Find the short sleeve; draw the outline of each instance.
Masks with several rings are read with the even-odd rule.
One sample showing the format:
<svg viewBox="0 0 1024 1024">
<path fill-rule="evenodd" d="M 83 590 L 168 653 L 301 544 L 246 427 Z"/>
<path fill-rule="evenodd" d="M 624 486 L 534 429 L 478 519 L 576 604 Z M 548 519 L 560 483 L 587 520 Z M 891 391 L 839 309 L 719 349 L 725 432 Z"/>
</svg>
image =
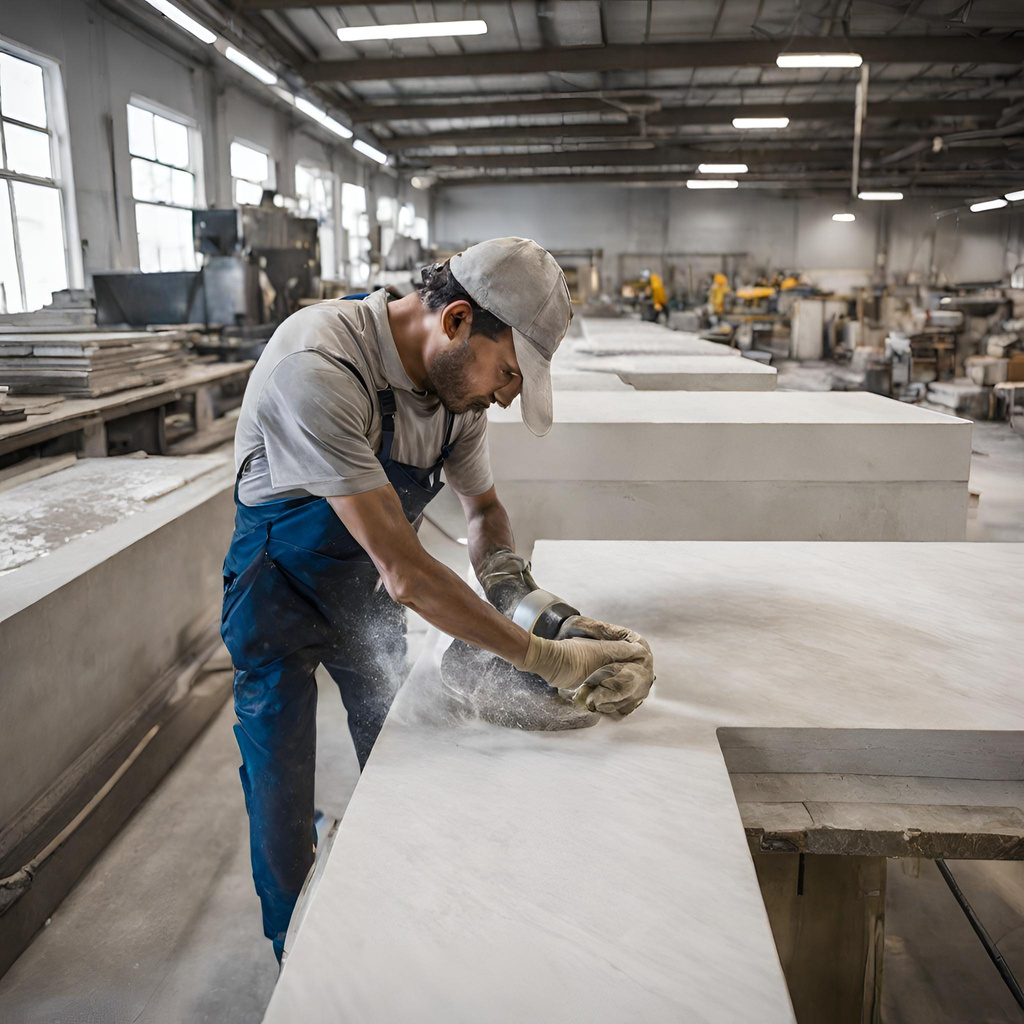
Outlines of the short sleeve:
<svg viewBox="0 0 1024 1024">
<path fill-rule="evenodd" d="M 445 475 L 450 485 L 457 493 L 467 496 L 474 496 L 486 492 L 493 484 L 487 439 L 487 415 L 485 411 L 480 411 L 468 417 L 453 444 L 451 455 L 445 462 Z"/>
<path fill-rule="evenodd" d="M 327 497 L 362 493 L 389 482 L 367 439 L 374 412 L 370 397 L 353 373 L 315 350 L 303 350 L 284 357 L 265 382 L 256 407 L 274 490 L 301 488 L 314 495 Z"/>
</svg>

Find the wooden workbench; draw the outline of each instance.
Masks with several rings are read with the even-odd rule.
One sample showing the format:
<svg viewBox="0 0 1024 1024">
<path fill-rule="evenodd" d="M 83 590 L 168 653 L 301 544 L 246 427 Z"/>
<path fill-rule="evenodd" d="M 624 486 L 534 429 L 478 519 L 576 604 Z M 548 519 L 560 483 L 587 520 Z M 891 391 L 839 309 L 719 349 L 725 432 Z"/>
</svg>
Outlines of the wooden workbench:
<svg viewBox="0 0 1024 1024">
<path fill-rule="evenodd" d="M 189 393 L 197 396 L 196 429 L 202 429 L 212 418 L 212 411 L 204 400 L 211 389 L 233 382 L 245 382 L 255 362 L 247 361 L 235 363 L 212 363 L 194 364 L 160 384 L 130 389 L 96 398 L 66 400 L 51 411 L 30 417 L 26 420 L 0 425 L 0 456 L 36 445 L 78 431 L 83 431 L 81 449 L 84 455 L 106 455 L 106 423 L 170 405 Z M 10 401 L 12 405 L 17 401 L 15 396 Z"/>
<path fill-rule="evenodd" d="M 1024 611 L 1005 583 L 1024 572 L 1024 546 L 1009 544 L 540 542 L 533 556 L 536 579 L 594 616 L 634 627 L 651 639 L 658 679 L 651 697 L 631 718 L 572 733 L 523 733 L 439 719 L 433 695 L 437 669 L 421 667 L 400 694 L 351 801 L 267 1012 L 267 1024 L 438 1022 L 464 1024 L 691 1022 L 789 1024 L 795 1019 L 730 774 L 782 774 L 792 783 L 774 795 L 801 808 L 793 833 L 811 822 L 795 774 L 889 777 L 890 790 L 849 787 L 851 803 L 907 804 L 892 779 L 919 779 L 932 833 L 938 814 L 958 822 L 961 776 L 996 783 L 1004 801 L 1020 814 L 1024 731 Z M 878 881 L 864 876 L 858 896 L 879 901 Z M 901 819 L 909 833 L 921 823 Z"/>
</svg>

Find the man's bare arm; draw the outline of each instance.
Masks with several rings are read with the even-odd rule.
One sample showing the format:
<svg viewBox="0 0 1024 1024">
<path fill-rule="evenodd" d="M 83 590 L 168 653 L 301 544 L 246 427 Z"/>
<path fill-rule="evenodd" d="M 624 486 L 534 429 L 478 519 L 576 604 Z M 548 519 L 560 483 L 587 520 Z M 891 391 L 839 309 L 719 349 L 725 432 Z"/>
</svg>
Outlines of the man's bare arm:
<svg viewBox="0 0 1024 1024">
<path fill-rule="evenodd" d="M 479 495 L 472 496 L 458 495 L 466 517 L 468 528 L 468 547 L 471 564 L 478 575 L 480 568 L 489 555 L 498 550 L 515 550 L 514 537 L 507 513 L 497 496 L 496 490 L 493 485 L 489 490 Z"/>
<path fill-rule="evenodd" d="M 475 594 L 459 576 L 427 553 L 406 518 L 396 493 L 390 483 L 358 495 L 331 497 L 327 499 L 352 536 L 369 555 L 379 572 L 384 585 L 394 600 L 413 610 L 447 634 L 489 651 L 511 662 L 522 663 L 529 645 L 528 634 Z M 483 544 L 489 526 L 477 524 L 478 544 Z M 471 524 L 470 541 L 472 558 L 474 529 Z M 506 530 L 508 521 L 502 508 Z"/>
</svg>

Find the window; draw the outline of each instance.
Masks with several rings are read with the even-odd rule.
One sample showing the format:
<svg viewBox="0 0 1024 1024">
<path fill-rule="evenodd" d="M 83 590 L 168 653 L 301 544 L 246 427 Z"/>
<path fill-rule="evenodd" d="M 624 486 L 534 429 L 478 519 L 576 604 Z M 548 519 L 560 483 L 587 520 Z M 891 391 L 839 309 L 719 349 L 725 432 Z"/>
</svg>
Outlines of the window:
<svg viewBox="0 0 1024 1024">
<path fill-rule="evenodd" d="M 197 166 L 198 134 L 193 126 L 153 111 L 134 101 L 127 106 L 128 141 L 131 158 L 131 179 L 138 240 L 140 269 L 144 272 L 193 270 L 198 268 L 198 257 L 194 249 L 191 211 L 197 204 Z"/>
<path fill-rule="evenodd" d="M 334 176 L 330 172 L 314 166 L 298 164 L 295 169 L 295 190 L 299 216 L 317 219 L 319 226 L 318 232 L 321 264 L 321 277 L 330 280 L 335 279 L 339 273 L 335 242 L 334 213 Z"/>
<path fill-rule="evenodd" d="M 68 287 L 68 249 L 59 152 L 53 121 L 58 106 L 53 91 L 59 89 L 59 79 L 43 64 L 0 49 L 0 312 L 25 312 L 41 308 L 51 300 L 52 292 Z"/>
<path fill-rule="evenodd" d="M 342 227 L 346 233 L 347 247 L 348 280 L 350 284 L 365 284 L 369 282 L 370 268 L 369 255 L 370 251 L 369 222 L 366 207 L 366 193 L 364 187 L 345 182 L 342 186 Z"/>
<path fill-rule="evenodd" d="M 377 199 L 377 208 L 376 219 L 381 228 L 381 252 L 386 256 L 391 250 L 396 232 L 396 220 L 398 207 L 397 200 L 391 197 L 382 196 Z"/>
<path fill-rule="evenodd" d="M 230 168 L 233 181 L 233 193 L 237 205 L 260 205 L 264 188 L 272 189 L 274 185 L 273 178 L 273 165 L 267 152 L 246 143 L 235 141 L 230 144 Z"/>
</svg>

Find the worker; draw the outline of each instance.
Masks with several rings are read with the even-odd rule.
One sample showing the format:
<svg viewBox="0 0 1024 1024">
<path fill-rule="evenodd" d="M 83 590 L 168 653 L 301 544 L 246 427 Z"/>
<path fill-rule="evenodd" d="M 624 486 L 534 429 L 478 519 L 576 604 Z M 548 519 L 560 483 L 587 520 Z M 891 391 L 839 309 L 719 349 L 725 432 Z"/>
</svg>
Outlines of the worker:
<svg viewBox="0 0 1024 1024">
<path fill-rule="evenodd" d="M 730 291 L 728 279 L 724 273 L 719 272 L 714 274 L 712 283 L 709 293 L 709 311 L 715 315 L 720 315 L 724 313 L 725 300 L 726 296 Z"/>
<path fill-rule="evenodd" d="M 264 929 L 280 961 L 289 918 L 314 856 L 315 669 L 322 663 L 340 689 L 360 770 L 365 764 L 402 678 L 405 653 L 404 608 L 411 608 L 434 626 L 584 699 L 595 712 L 629 712 L 645 697 L 653 678 L 650 649 L 636 634 L 606 623 L 592 625 L 587 636 L 552 641 L 529 634 L 481 598 L 458 575 L 425 552 L 414 528 L 427 503 L 441 490 L 441 466 L 467 514 L 469 557 L 476 571 L 497 553 L 514 551 L 513 531 L 493 485 L 486 441 L 487 407 L 521 398 L 523 420 L 534 434 L 544 435 L 552 424 L 550 360 L 570 324 L 571 306 L 565 278 L 552 256 L 530 239 L 502 238 L 483 242 L 423 271 L 424 289 L 392 302 L 382 289 L 359 301 L 327 301 L 299 311 L 280 324 L 254 368 L 244 396 L 236 433 L 236 527 L 225 562 L 222 636 L 234 662 L 235 731 L 242 757 L 241 778 L 249 817 L 253 877 L 262 904 Z"/>
<path fill-rule="evenodd" d="M 663 281 L 660 275 L 645 268 L 640 277 L 644 287 L 642 317 L 645 321 L 658 322 L 660 317 L 664 315 L 667 323 L 668 313 L 667 298 Z"/>
</svg>

